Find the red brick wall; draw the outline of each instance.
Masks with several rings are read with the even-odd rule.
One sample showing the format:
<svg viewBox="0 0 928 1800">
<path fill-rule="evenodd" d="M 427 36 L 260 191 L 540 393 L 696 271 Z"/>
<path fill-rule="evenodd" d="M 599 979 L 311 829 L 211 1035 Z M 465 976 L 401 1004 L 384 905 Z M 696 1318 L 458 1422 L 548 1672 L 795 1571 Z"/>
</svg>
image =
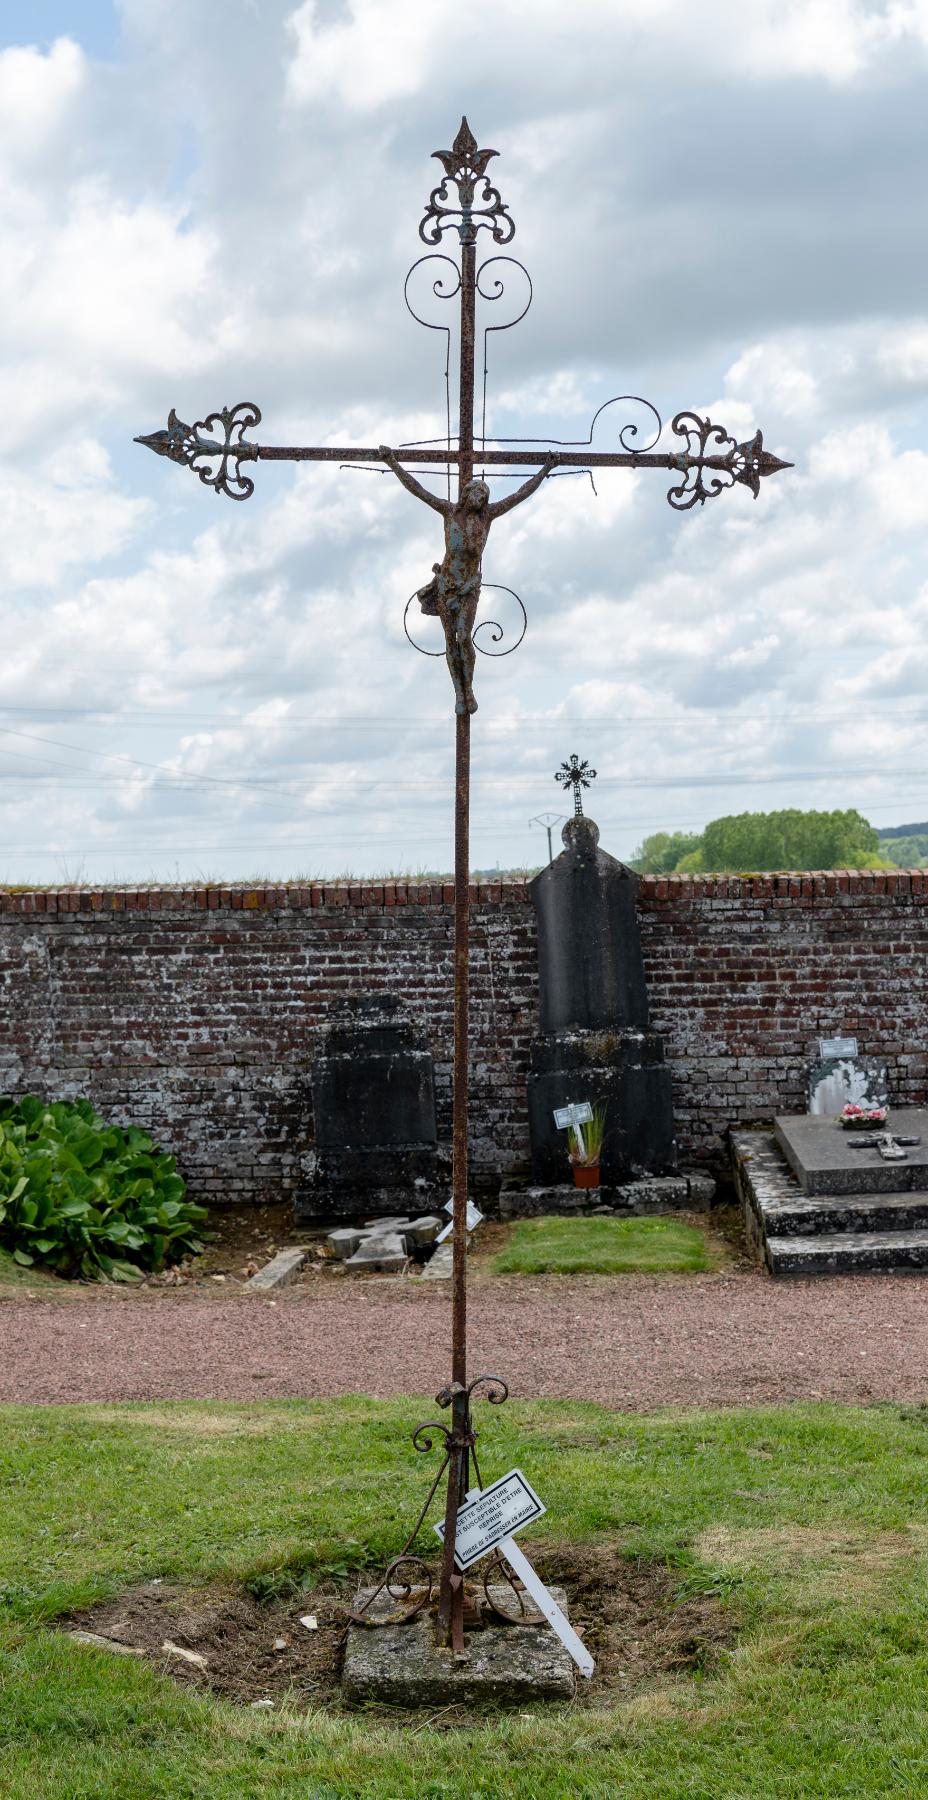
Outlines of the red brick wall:
<svg viewBox="0 0 928 1800">
<path fill-rule="evenodd" d="M 300 1183 L 300 1156 L 313 1142 L 308 1076 L 316 1031 L 341 996 L 378 987 L 403 994 L 435 1054 L 441 1133 L 450 1135 L 451 889 L 419 884 L 381 885 L 243 889 L 88 890 L 0 895 L 0 1088 L 59 1096 L 87 1093 L 109 1116 L 146 1125 L 175 1152 L 194 1190 L 213 1200 L 281 1198 Z M 653 1021 L 662 1032 L 674 1077 L 678 1133 L 684 1156 L 716 1160 L 725 1128 L 803 1105 L 803 1070 L 817 1035 L 856 1032 L 863 1052 L 886 1057 L 895 1099 L 923 1103 L 928 1095 L 928 885 L 920 871 L 716 879 L 644 878 L 639 898 Z M 522 884 L 475 887 L 473 923 L 473 1145 L 475 1170 L 488 1178 L 508 1172 L 528 1155 L 524 1084 L 538 1007 L 534 914 Z"/>
</svg>

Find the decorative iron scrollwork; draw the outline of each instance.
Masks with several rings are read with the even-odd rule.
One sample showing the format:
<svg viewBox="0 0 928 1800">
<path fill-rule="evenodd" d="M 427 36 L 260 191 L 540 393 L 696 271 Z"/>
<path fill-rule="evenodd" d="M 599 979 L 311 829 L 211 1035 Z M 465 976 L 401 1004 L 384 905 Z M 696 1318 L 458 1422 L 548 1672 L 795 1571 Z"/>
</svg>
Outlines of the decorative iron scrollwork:
<svg viewBox="0 0 928 1800">
<path fill-rule="evenodd" d="M 686 510 L 711 498 L 736 484 L 746 485 L 757 498 L 761 479 L 790 465 L 763 449 L 763 434 L 759 429 L 752 440 L 739 443 L 721 427 L 687 410 L 676 415 L 672 421 L 672 432 L 686 440 L 687 450 L 675 459 L 676 465 L 684 474 L 684 480 L 668 491 L 668 501 L 676 510 Z"/>
<path fill-rule="evenodd" d="M 522 623 L 515 640 L 504 649 L 491 649 L 478 640 L 481 632 L 488 629 L 491 643 L 497 644 L 505 640 L 506 628 L 497 620 L 488 618 L 481 620 L 475 625 L 472 638 L 475 649 L 481 654 L 493 657 L 501 657 L 511 655 L 523 641 L 527 627 L 527 613 L 521 598 L 510 588 L 503 585 L 483 582 L 481 586 L 481 598 L 487 589 L 508 594 L 515 602 L 521 614 Z M 492 1402 L 498 1403 L 498 1396 L 490 1392 L 486 1397 Z M 492 1377 L 479 1377 L 477 1381 L 496 1380 Z"/>
<path fill-rule="evenodd" d="M 481 1578 L 484 1600 L 484 1610 L 492 1617 L 501 1622 L 523 1626 L 544 1626 L 548 1622 L 537 1608 L 530 1609 L 526 1606 L 523 1587 L 517 1580 L 501 1553 L 497 1550 L 484 1566 Z M 491 1584 L 505 1582 L 512 1591 L 517 1609 L 512 1612 L 491 1594 Z"/>
<path fill-rule="evenodd" d="M 597 771 L 590 767 L 585 759 L 581 761 L 576 754 L 572 753 L 569 761 L 562 762 L 560 770 L 555 772 L 554 779 L 563 786 L 565 795 L 569 789 L 573 788 L 575 817 L 583 817 L 581 788 L 589 788 L 592 781 L 597 778 Z"/>
<path fill-rule="evenodd" d="M 202 483 L 234 500 L 243 501 L 254 492 L 254 481 L 241 473 L 240 465 L 243 461 L 257 459 L 257 445 L 245 443 L 242 434 L 249 427 L 260 423 L 262 415 L 256 403 L 244 402 L 214 412 L 191 426 L 178 419 L 175 409 L 169 413 L 167 428 L 135 440 L 158 453 L 193 469 Z M 218 426 L 221 436 L 214 435 Z"/>
<path fill-rule="evenodd" d="M 441 150 L 431 153 L 442 165 L 446 175 L 431 194 L 419 230 L 421 241 L 433 245 L 439 244 L 444 231 L 452 228 L 458 231 L 462 243 L 475 243 L 478 229 L 488 229 L 497 243 L 502 245 L 511 241 L 515 233 L 515 225 L 499 192 L 486 178 L 488 163 L 499 153 L 492 149 L 479 149 L 466 119 L 462 118 L 461 125 L 450 150 Z M 455 183 L 458 203 L 452 204 L 449 182 Z"/>
<path fill-rule="evenodd" d="M 524 604 L 515 591 L 501 584 L 481 582 L 481 601 L 485 592 L 490 589 L 508 594 L 515 602 L 521 614 L 522 623 L 515 640 L 504 649 L 491 649 L 478 640 L 478 634 L 485 629 L 489 631 L 490 641 L 494 644 L 502 642 L 506 635 L 505 627 L 495 619 L 485 618 L 476 623 L 472 637 L 473 646 L 480 654 L 493 657 L 502 657 L 513 653 L 523 641 L 527 627 L 527 614 Z M 415 592 L 407 601 L 403 617 L 404 632 L 410 644 L 421 654 L 436 658 L 446 655 L 444 647 L 434 650 L 430 650 L 418 643 L 409 629 L 408 620 L 409 611 L 419 596 Z"/>
</svg>

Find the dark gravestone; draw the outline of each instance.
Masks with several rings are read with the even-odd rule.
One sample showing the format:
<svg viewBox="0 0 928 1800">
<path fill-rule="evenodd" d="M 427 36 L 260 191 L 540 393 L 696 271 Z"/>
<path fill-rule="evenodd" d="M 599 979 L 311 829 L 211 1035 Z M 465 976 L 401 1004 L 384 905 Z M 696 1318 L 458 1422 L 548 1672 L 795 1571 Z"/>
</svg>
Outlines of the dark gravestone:
<svg viewBox="0 0 928 1800">
<path fill-rule="evenodd" d="M 642 1173 L 671 1173 L 676 1165 L 670 1074 L 663 1062 L 662 1040 L 649 1026 L 647 993 L 636 906 L 638 878 L 633 871 L 598 848 L 599 830 L 593 821 L 580 815 L 569 820 L 563 829 L 564 852 L 529 884 L 538 922 L 541 1033 L 532 1045 L 529 1105 L 533 1179 L 538 1185 L 569 1180 L 567 1135 L 555 1126 L 553 1110 L 578 1100 L 606 1106 L 606 1132 L 601 1163 L 601 1184 L 611 1187 Z"/>
<path fill-rule="evenodd" d="M 384 993 L 349 998 L 328 1028 L 313 1066 L 311 1079 L 315 1125 L 315 1151 L 310 1189 L 298 1201 L 297 1216 L 305 1218 L 376 1216 L 425 1212 L 447 1180 L 438 1166 L 432 1053 L 419 1043 L 397 997 Z"/>
</svg>

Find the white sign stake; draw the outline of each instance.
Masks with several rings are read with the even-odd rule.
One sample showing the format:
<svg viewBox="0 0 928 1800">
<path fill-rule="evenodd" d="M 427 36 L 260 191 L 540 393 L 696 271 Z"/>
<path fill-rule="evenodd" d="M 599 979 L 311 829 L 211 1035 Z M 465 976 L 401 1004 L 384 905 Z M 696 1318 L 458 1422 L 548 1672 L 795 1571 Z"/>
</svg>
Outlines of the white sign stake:
<svg viewBox="0 0 928 1800">
<path fill-rule="evenodd" d="M 588 1678 L 594 1673 L 595 1664 L 590 1654 L 517 1543 L 511 1537 L 502 1541 L 498 1548 L 514 1572 L 522 1581 L 527 1591 L 564 1645 L 582 1675 Z"/>
</svg>

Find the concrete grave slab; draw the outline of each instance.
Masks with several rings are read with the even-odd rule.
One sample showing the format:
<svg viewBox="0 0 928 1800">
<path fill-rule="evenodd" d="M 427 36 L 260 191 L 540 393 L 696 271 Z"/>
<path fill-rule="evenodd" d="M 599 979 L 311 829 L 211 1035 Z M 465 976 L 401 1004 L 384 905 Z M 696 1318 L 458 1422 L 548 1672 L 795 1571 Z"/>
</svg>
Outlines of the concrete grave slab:
<svg viewBox="0 0 928 1800">
<path fill-rule="evenodd" d="M 327 1234 L 327 1241 L 338 1260 L 344 1261 L 355 1253 L 366 1233 L 360 1229 L 356 1230 L 346 1227 L 335 1229 Z"/>
<path fill-rule="evenodd" d="M 306 1246 L 281 1249 L 273 1258 L 246 1283 L 248 1290 L 263 1291 L 272 1290 L 287 1284 L 292 1280 L 307 1260 L 309 1252 Z"/>
<path fill-rule="evenodd" d="M 427 1611 L 406 1625 L 374 1627 L 350 1625 L 347 1636 L 342 1680 L 345 1696 L 355 1701 L 373 1700 L 403 1707 L 429 1707 L 459 1703 L 491 1702 L 510 1704 L 544 1700 L 570 1700 L 575 1692 L 575 1669 L 569 1654 L 549 1626 L 490 1625 L 465 1634 L 466 1660 L 457 1661 L 449 1649 L 436 1647 L 434 1617 Z M 513 1603 L 512 1590 L 503 1585 L 490 1587 L 491 1598 L 509 1609 Z M 397 1604 L 382 1594 L 373 1604 L 374 1613 L 389 1614 Z M 550 1589 L 559 1606 L 566 1611 L 566 1596 L 561 1588 Z M 356 1605 L 363 1605 L 372 1589 L 360 1591 Z"/>
<path fill-rule="evenodd" d="M 425 1280 L 432 1280 L 451 1279 L 453 1274 L 453 1244 L 450 1238 L 438 1246 L 429 1260 L 422 1269 L 421 1278 Z"/>
<path fill-rule="evenodd" d="M 832 1119 L 807 1115 L 785 1116 L 774 1119 L 774 1136 L 806 1194 L 822 1195 L 928 1191 L 928 1109 L 894 1109 L 887 1122 L 888 1129 L 906 1136 L 920 1136 L 920 1146 L 908 1148 L 906 1161 L 883 1161 L 876 1149 L 854 1148 L 854 1133 L 845 1130 Z"/>
<path fill-rule="evenodd" d="M 355 1252 L 344 1264 L 347 1269 L 362 1269 L 386 1272 L 395 1272 L 403 1269 L 408 1259 L 403 1238 L 396 1232 L 366 1236 Z"/>
<path fill-rule="evenodd" d="M 414 1245 L 418 1248 L 424 1248 L 434 1242 L 439 1232 L 443 1227 L 444 1222 L 438 1215 L 426 1215 L 412 1220 L 409 1225 L 402 1230 L 408 1246 Z"/>
</svg>

